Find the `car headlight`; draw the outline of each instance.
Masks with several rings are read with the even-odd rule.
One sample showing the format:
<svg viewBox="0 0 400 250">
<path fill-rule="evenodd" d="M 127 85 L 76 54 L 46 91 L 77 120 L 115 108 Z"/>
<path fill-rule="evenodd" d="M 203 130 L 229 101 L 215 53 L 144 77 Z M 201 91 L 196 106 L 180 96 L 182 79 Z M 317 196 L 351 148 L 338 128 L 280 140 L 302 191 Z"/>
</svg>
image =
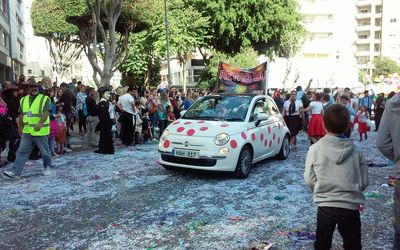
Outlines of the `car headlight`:
<svg viewBox="0 0 400 250">
<path fill-rule="evenodd" d="M 170 134 L 168 129 L 165 129 L 161 137 L 161 141 L 162 140 L 164 141 L 168 139 L 169 135 Z"/>
<path fill-rule="evenodd" d="M 214 143 L 218 146 L 222 146 L 229 142 L 230 138 L 228 134 L 224 133 L 220 133 L 222 134 L 218 134 L 215 138 Z"/>
</svg>

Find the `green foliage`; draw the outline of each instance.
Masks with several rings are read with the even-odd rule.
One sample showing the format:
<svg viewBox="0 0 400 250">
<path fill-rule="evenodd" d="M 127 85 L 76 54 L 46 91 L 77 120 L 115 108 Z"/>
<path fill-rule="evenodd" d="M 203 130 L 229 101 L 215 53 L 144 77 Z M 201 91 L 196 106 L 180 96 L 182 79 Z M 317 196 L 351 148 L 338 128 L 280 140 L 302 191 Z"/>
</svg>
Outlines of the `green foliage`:
<svg viewBox="0 0 400 250">
<path fill-rule="evenodd" d="M 214 51 L 212 54 L 213 55 L 210 59 L 208 64 L 207 71 L 201 78 L 199 87 L 203 89 L 213 87 L 216 83 L 216 78 L 217 76 L 219 63 L 222 62 L 246 69 L 255 67 L 259 64 L 258 57 L 258 53 L 252 48 L 248 47 L 241 50 L 240 52 L 233 56 L 228 55 L 221 52 Z"/>
<path fill-rule="evenodd" d="M 67 36 L 77 34 L 78 29 L 75 25 L 71 24 L 66 21 L 66 15 L 63 7 L 58 0 L 36 0 L 32 3 L 31 12 L 31 16 L 32 24 L 34 31 L 35 35 L 39 36 L 56 38 L 62 36 Z"/>
<path fill-rule="evenodd" d="M 128 56 L 123 64 L 121 64 L 119 68 L 122 73 L 123 71 L 123 79 L 124 83 L 129 84 L 133 84 L 137 86 L 145 84 L 154 86 L 158 85 L 159 81 L 159 72 L 161 68 L 161 58 L 154 54 L 154 49 L 153 38 L 148 31 L 142 31 L 142 32 L 131 35 L 130 40 L 129 48 L 129 52 Z"/>
<path fill-rule="evenodd" d="M 373 72 L 375 77 L 380 77 L 378 76 L 383 75 L 384 77 L 388 77 L 391 74 L 396 73 L 400 73 L 400 65 L 398 64 L 393 60 L 387 57 L 382 57 L 384 58 L 379 58 L 374 61 L 374 70 Z"/>
<path fill-rule="evenodd" d="M 125 73 L 127 82 L 137 84 L 156 85 L 159 83 L 158 74 L 160 69 L 161 59 L 166 57 L 166 40 L 165 17 L 163 0 L 153 0 L 153 9 L 147 10 L 148 19 L 152 24 L 148 29 L 142 32 L 131 35 L 129 45 L 129 54 L 124 63 L 120 66 L 120 70 Z M 208 38 L 206 34 L 209 23 L 208 18 L 202 17 L 201 14 L 192 7 L 185 8 L 182 0 L 171 0 L 168 9 L 169 18 L 170 46 L 171 56 L 175 55 L 183 63 L 188 59 L 190 54 L 200 47 L 208 47 L 204 40 Z"/>
<path fill-rule="evenodd" d="M 209 27 L 209 17 L 203 17 L 200 12 L 199 12 L 191 6 L 184 6 L 183 0 L 173 0 L 168 2 L 169 31 L 170 35 L 170 47 L 171 55 L 176 55 L 183 63 L 190 52 L 195 52 L 197 48 L 204 47 L 208 47 L 206 40 L 210 38 L 207 34 Z M 162 57 L 166 57 L 166 36 L 164 8 L 156 10 L 160 12 L 159 13 L 151 30 L 155 39 L 154 43 L 157 54 Z M 159 0 L 159 2 L 163 2 L 163 0 Z"/>
<path fill-rule="evenodd" d="M 298 6 L 296 0 L 248 0 L 232 1 L 210 0 L 184 0 L 188 6 L 193 6 L 205 16 L 210 17 L 211 26 L 207 34 L 209 35 L 208 44 L 218 51 L 221 51 L 228 54 L 235 54 L 246 47 L 251 47 L 261 54 L 265 54 L 270 57 L 276 56 L 289 57 L 298 51 L 305 33 L 305 29 L 300 23 L 302 17 L 298 12 Z"/>
</svg>

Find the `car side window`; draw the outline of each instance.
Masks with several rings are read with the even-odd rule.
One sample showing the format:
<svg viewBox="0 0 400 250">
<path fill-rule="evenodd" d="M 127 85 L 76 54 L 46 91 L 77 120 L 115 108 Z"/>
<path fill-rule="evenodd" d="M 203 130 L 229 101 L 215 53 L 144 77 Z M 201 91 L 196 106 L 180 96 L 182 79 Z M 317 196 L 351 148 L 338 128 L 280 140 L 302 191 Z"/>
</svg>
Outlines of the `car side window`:
<svg viewBox="0 0 400 250">
<path fill-rule="evenodd" d="M 268 102 L 267 102 L 263 99 L 259 100 L 255 103 L 255 104 L 251 114 L 250 119 L 249 121 L 252 122 L 256 121 L 257 117 L 258 114 L 261 113 L 267 113 L 265 114 L 270 115 L 268 106 Z"/>
<path fill-rule="evenodd" d="M 276 105 L 272 100 L 268 99 L 267 100 L 269 112 L 269 116 L 270 114 L 271 116 L 279 114 L 279 110 Z"/>
</svg>

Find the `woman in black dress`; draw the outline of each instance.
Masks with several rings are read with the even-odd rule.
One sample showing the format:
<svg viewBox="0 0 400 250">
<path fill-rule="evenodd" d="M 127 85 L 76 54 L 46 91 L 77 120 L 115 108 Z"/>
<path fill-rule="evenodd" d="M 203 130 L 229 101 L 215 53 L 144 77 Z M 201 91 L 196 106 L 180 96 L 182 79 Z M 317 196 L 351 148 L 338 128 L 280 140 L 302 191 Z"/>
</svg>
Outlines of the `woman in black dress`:
<svg viewBox="0 0 400 250">
<path fill-rule="evenodd" d="M 303 106 L 302 102 L 296 99 L 296 91 L 292 91 L 289 100 L 285 101 L 282 111 L 282 115 L 289 130 L 291 135 L 290 142 L 290 148 L 292 151 L 295 147 L 297 143 L 297 139 L 296 137 L 298 133 L 302 130 L 303 125 L 302 114 L 300 111 L 303 107 Z"/>
<path fill-rule="evenodd" d="M 99 117 L 99 122 L 96 128 L 97 131 L 100 131 L 99 149 L 94 152 L 104 154 L 114 154 L 114 150 L 112 134 L 112 128 L 113 122 L 110 117 L 109 110 L 109 101 L 110 93 L 107 87 L 101 87 L 99 90 L 100 101 L 97 105 Z"/>
</svg>

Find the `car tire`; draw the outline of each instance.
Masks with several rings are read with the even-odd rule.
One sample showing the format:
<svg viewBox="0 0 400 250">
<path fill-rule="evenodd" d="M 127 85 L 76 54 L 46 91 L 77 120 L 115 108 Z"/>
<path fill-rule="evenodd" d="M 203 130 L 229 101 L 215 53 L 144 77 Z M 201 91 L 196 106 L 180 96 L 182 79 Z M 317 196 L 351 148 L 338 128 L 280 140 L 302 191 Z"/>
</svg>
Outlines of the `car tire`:
<svg viewBox="0 0 400 250">
<path fill-rule="evenodd" d="M 282 142 L 282 145 L 280 150 L 276 157 L 279 160 L 283 160 L 287 159 L 289 154 L 290 148 L 289 134 L 288 136 L 287 134 Z"/>
<path fill-rule="evenodd" d="M 251 170 L 253 158 L 253 156 L 251 148 L 247 145 L 243 147 L 239 155 L 239 156 L 236 168 L 234 172 L 235 177 L 240 179 L 244 179 L 247 178 Z"/>
<path fill-rule="evenodd" d="M 173 167 L 166 165 L 162 165 L 162 167 L 169 171 L 174 169 L 173 168 Z"/>
</svg>

